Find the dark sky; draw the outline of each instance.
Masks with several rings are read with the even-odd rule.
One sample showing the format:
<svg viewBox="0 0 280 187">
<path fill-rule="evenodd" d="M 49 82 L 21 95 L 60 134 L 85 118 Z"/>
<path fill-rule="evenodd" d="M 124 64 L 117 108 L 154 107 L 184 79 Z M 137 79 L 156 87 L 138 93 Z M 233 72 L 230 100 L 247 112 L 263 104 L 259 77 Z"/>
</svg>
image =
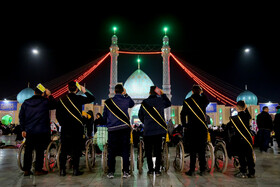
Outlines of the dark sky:
<svg viewBox="0 0 280 187">
<path fill-rule="evenodd" d="M 49 4 L 27 3 L 21 4 L 17 3 L 2 5 L 1 18 L 1 50 L 0 99 L 14 95 L 27 86 L 29 80 L 33 88 L 39 82 L 44 83 L 73 70 L 107 53 L 109 49 L 113 25 L 118 26 L 117 35 L 120 43 L 162 45 L 163 27 L 167 25 L 169 29 L 168 34 L 170 41 L 171 51 L 179 57 L 212 75 L 242 89 L 246 83 L 249 90 L 260 96 L 275 102 L 280 102 L 279 65 L 279 14 L 276 10 L 276 5 L 269 3 L 256 4 L 255 2 L 247 3 L 210 4 L 189 5 L 176 3 L 164 6 L 148 4 L 129 4 L 114 6 L 108 2 L 107 4 Z M 107 98 L 109 85 L 109 60 L 106 64 L 102 64 L 86 81 L 87 87 L 96 95 L 98 104 L 102 98 Z M 193 81 L 173 62 L 171 66 L 172 100 L 173 104 L 181 104 L 184 97 L 191 88 Z M 155 84 L 161 87 L 162 83 L 162 58 L 158 56 L 141 56 L 142 61 L 141 69 L 148 74 Z M 124 82 L 137 67 L 136 60 L 137 56 L 129 55 L 119 55 L 119 81 Z M 40 51 L 40 55 L 34 57 L 30 50 L 35 47 Z M 243 50 L 247 47 L 251 48 L 251 53 L 244 57 Z"/>
</svg>

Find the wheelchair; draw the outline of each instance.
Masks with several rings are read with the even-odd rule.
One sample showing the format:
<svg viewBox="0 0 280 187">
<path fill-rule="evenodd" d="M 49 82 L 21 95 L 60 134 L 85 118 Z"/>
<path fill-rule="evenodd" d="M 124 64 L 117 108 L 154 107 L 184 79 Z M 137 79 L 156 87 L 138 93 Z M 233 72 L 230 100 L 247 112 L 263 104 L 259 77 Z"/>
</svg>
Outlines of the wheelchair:
<svg viewBox="0 0 280 187">
<path fill-rule="evenodd" d="M 168 145 L 165 137 L 162 137 L 161 152 L 162 157 L 161 158 L 161 170 L 165 172 L 167 172 L 169 169 L 169 154 Z M 137 164 L 137 168 L 139 172 L 139 174 L 142 174 L 143 172 L 144 154 L 144 144 L 143 137 L 140 137 L 140 139 L 138 145 L 138 149 Z"/>
<path fill-rule="evenodd" d="M 208 129 L 210 133 L 212 138 L 212 143 L 214 146 L 215 164 L 214 166 L 216 170 L 222 173 L 223 173 L 227 170 L 229 158 L 228 156 L 227 145 L 225 141 L 224 134 L 224 129 L 223 131 L 222 127 L 212 127 Z"/>
<path fill-rule="evenodd" d="M 175 157 L 173 163 L 173 164 L 175 171 L 182 172 L 184 171 L 185 167 L 189 167 L 190 165 L 190 159 L 189 161 L 190 154 L 185 148 L 185 146 L 183 142 L 183 138 L 181 138 L 179 142 L 176 146 L 175 151 Z M 211 142 L 207 142 L 206 147 L 206 155 L 205 153 L 206 160 L 206 171 L 211 172 L 212 172 L 214 168 L 215 158 L 214 152 L 214 148 Z M 197 168 L 198 166 L 198 162 L 196 162 Z M 185 132 L 185 129 L 184 130 Z"/>
<path fill-rule="evenodd" d="M 25 137 L 21 144 L 18 150 L 17 157 L 17 164 L 20 170 L 24 171 L 23 168 L 24 158 L 25 148 L 26 144 L 25 146 L 25 139 L 26 141 Z M 34 170 L 36 158 L 36 154 L 35 150 L 33 150 L 32 157 L 32 170 Z"/>
</svg>

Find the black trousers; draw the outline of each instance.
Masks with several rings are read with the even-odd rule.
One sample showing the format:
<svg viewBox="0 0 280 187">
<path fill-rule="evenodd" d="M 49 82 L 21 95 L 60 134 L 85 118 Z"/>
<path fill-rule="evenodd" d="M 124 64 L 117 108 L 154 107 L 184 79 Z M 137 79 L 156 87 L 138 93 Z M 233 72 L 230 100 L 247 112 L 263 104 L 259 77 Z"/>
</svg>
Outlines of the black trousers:
<svg viewBox="0 0 280 187">
<path fill-rule="evenodd" d="M 67 155 L 71 156 L 73 167 L 73 169 L 79 169 L 80 155 L 81 157 L 82 149 L 85 147 L 82 135 L 74 136 L 62 136 L 61 139 L 61 147 L 60 162 L 60 168 L 62 169 L 66 169 L 66 167 Z"/>
<path fill-rule="evenodd" d="M 198 154 L 199 164 L 201 173 L 202 172 L 204 172 L 206 168 L 205 169 L 206 163 L 205 153 L 206 151 L 206 139 L 205 141 L 197 140 L 197 142 L 192 141 L 190 144 L 190 171 L 194 172 L 195 170 L 197 154 Z"/>
<path fill-rule="evenodd" d="M 145 153 L 147 160 L 148 167 L 149 171 L 156 171 L 156 172 L 160 171 L 161 160 L 162 142 L 162 137 L 163 137 L 166 135 L 164 134 L 160 135 L 148 136 L 144 136 L 144 145 Z M 152 162 L 153 153 L 156 158 L 155 169 L 153 166 L 153 160 Z"/>
<path fill-rule="evenodd" d="M 245 142 L 241 143 L 239 145 L 239 149 L 238 154 L 240 165 L 240 172 L 245 173 L 247 173 L 247 168 L 249 173 L 250 174 L 255 175 L 255 165 L 254 161 L 251 147 Z"/>
<path fill-rule="evenodd" d="M 125 129 L 121 130 L 113 131 L 108 132 L 108 163 L 107 161 L 108 167 L 108 173 L 114 173 L 115 171 L 115 165 L 116 161 L 115 157 L 118 156 L 122 156 L 123 160 L 123 172 L 129 172 L 129 168 L 130 162 L 129 163 L 130 149 L 130 129 Z"/>
<path fill-rule="evenodd" d="M 37 134 L 29 134 L 27 133 L 25 144 L 24 162 L 23 166 L 23 170 L 26 171 L 30 171 L 31 169 L 33 157 L 33 150 L 35 150 L 36 154 L 35 171 L 41 171 L 43 167 L 44 159 L 44 151 L 47 147 L 50 141 L 50 135 L 49 133 Z"/>
<path fill-rule="evenodd" d="M 269 143 L 271 139 L 270 134 L 270 130 L 266 129 L 259 129 L 258 134 L 259 141 L 260 151 L 264 151 L 266 152 L 269 147 Z"/>
</svg>

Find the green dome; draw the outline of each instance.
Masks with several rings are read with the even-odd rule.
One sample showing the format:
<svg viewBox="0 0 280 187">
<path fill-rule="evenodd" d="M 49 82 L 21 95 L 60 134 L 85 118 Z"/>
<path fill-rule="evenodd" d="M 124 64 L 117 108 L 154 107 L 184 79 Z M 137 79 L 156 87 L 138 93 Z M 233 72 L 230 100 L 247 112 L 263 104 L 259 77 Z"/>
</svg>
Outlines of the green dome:
<svg viewBox="0 0 280 187">
<path fill-rule="evenodd" d="M 130 76 L 126 81 L 124 85 L 124 89 L 125 88 L 127 93 L 131 98 L 138 99 L 143 99 L 149 97 L 150 86 L 152 86 L 154 85 L 152 81 L 146 73 L 145 73 L 140 69 L 138 69 L 132 74 Z"/>
<path fill-rule="evenodd" d="M 28 87 L 29 88 L 26 88 L 19 92 L 17 96 L 17 101 L 20 103 L 22 103 L 27 99 L 31 98 L 34 94 L 34 90 Z"/>
<path fill-rule="evenodd" d="M 236 100 L 237 102 L 241 100 L 244 100 L 247 105 L 257 105 L 258 101 L 258 100 L 257 96 L 253 93 L 247 90 L 239 94 Z"/>
</svg>

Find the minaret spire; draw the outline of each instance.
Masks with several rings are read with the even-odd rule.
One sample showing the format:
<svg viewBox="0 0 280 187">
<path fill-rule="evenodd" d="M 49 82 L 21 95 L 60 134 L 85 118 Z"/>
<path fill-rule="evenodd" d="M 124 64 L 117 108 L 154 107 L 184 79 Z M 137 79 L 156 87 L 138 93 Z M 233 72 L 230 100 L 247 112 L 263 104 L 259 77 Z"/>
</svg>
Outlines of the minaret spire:
<svg viewBox="0 0 280 187">
<path fill-rule="evenodd" d="M 139 54 L 137 60 L 138 65 L 138 69 L 140 69 L 140 65 L 141 59 L 139 58 Z"/>
</svg>

